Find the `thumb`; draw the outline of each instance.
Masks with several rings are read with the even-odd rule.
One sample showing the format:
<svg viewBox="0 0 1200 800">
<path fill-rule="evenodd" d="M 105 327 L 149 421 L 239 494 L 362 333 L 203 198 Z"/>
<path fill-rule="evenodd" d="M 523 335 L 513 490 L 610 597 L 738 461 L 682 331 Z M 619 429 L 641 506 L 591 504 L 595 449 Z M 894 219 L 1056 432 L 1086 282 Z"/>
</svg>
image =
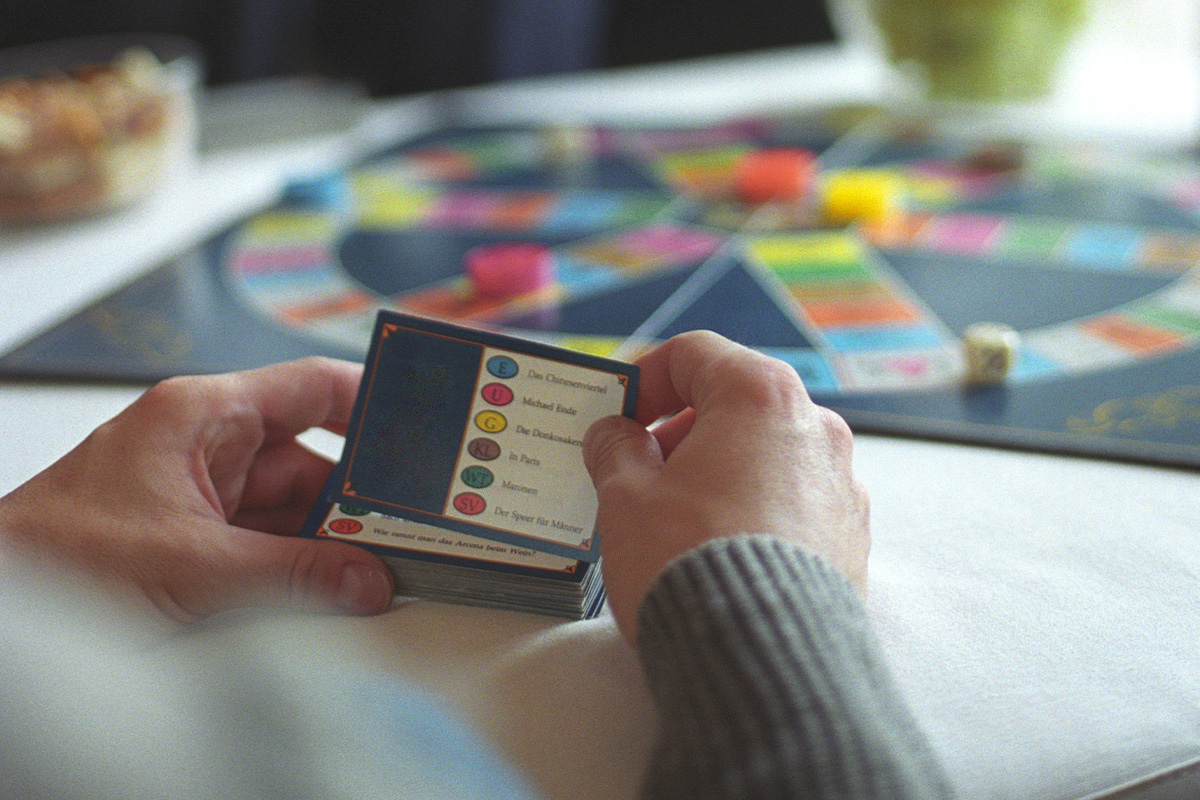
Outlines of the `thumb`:
<svg viewBox="0 0 1200 800">
<path fill-rule="evenodd" d="M 633 420 L 622 416 L 610 416 L 598 420 L 590 426 L 584 436 L 582 448 L 585 465 L 598 491 L 608 481 L 622 476 L 632 479 L 639 473 L 653 471 L 662 466 L 663 458 L 658 441 L 645 427 Z"/>
<path fill-rule="evenodd" d="M 248 605 L 272 605 L 364 615 L 379 613 L 390 607 L 393 594 L 392 574 L 378 557 L 352 544 L 295 537 L 279 536 L 234 528 L 230 547 L 224 555 L 230 560 L 226 569 L 220 570 L 217 580 L 223 585 L 209 586 L 210 612 Z"/>
</svg>

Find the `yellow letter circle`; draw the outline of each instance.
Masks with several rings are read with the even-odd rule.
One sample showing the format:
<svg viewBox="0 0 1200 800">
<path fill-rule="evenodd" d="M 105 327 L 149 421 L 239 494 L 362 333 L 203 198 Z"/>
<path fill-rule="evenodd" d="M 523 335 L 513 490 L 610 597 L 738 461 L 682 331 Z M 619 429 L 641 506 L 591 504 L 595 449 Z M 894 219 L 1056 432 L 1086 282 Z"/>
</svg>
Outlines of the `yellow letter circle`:
<svg viewBox="0 0 1200 800">
<path fill-rule="evenodd" d="M 497 433 L 504 430 L 507 425 L 507 421 L 504 415 L 494 410 L 485 410 L 476 415 L 475 419 L 475 423 L 478 428 L 484 431 L 492 433 Z"/>
</svg>

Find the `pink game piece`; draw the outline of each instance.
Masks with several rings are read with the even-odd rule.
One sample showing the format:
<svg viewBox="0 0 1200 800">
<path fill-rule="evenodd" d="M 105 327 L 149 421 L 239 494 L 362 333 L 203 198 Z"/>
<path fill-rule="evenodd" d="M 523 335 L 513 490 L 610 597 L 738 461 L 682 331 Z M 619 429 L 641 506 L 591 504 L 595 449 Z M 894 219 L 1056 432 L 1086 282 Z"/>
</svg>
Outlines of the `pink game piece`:
<svg viewBox="0 0 1200 800">
<path fill-rule="evenodd" d="M 554 257 L 550 248 L 542 244 L 513 242 L 482 246 L 469 251 L 465 258 L 465 271 L 479 294 L 492 298 L 503 299 L 529 293 L 553 284 L 556 275 Z"/>
</svg>

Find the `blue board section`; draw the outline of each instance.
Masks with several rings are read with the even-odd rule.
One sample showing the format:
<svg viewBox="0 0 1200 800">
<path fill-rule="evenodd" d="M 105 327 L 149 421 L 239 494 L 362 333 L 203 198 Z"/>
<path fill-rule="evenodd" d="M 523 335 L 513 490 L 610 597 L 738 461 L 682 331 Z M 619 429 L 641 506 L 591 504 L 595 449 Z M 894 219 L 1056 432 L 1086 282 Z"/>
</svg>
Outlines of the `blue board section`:
<svg viewBox="0 0 1200 800">
<path fill-rule="evenodd" d="M 0 358 L 0 377 L 10 379 L 115 381 L 145 383 L 180 374 L 200 374 L 245 369 L 316 354 L 357 361 L 366 354 L 366 337 L 359 348 L 318 340 L 295 329 L 264 324 L 263 316 L 233 297 L 219 267 L 228 235 L 223 235 L 198 250 L 164 264 L 101 299 Z"/>
<path fill-rule="evenodd" d="M 690 330 L 701 329 L 711 330 L 740 343 L 755 347 L 804 348 L 811 346 L 809 340 L 797 327 L 795 320 L 787 316 L 741 263 L 733 263 L 710 287 L 684 308 L 677 318 L 663 330 L 662 336 L 667 337 Z"/>
<path fill-rule="evenodd" d="M 656 277 L 633 283 L 623 283 L 608 291 L 587 295 L 565 302 L 553 310 L 553 330 L 579 335 L 616 336 L 630 336 L 664 302 L 676 292 L 692 274 L 692 269 L 681 269 Z M 536 329 L 546 327 L 544 314 L 517 315 L 504 321 L 513 328 Z"/>
<path fill-rule="evenodd" d="M 1123 181 L 1072 180 L 1068 178 L 1052 184 L 1001 193 L 990 198 L 964 201 L 957 206 L 959 211 L 1036 216 L 1057 220 L 1085 220 L 1114 225 L 1122 225 L 1138 228 L 1194 228 L 1196 220 L 1187 213 L 1149 192 L 1140 192 Z"/>
<path fill-rule="evenodd" d="M 1051 267 L 1030 262 L 1009 262 L 914 252 L 883 251 L 879 253 L 911 289 L 956 335 L 977 322 L 1001 322 L 1022 331 L 1050 326 L 1112 310 L 1164 288 L 1178 278 L 1173 275 L 1126 271 L 1100 270 L 1084 274 L 1069 267 Z"/>
<path fill-rule="evenodd" d="M 1129 365 L 1118 372 L 1100 372 L 990 388 L 967 388 L 858 397 L 813 392 L 815 400 L 835 406 L 857 430 L 910 435 L 1045 451 L 1147 461 L 1194 468 L 1200 465 L 1200 353 L 1195 351 Z"/>
<path fill-rule="evenodd" d="M 467 181 L 465 185 L 484 188 L 541 189 L 577 189 L 584 187 L 591 189 L 625 191 L 641 189 L 658 189 L 662 186 L 648 174 L 645 169 L 624 159 L 606 157 L 583 161 L 581 165 L 541 165 L 508 171 L 495 175 Z"/>
<path fill-rule="evenodd" d="M 552 247 L 574 240 L 575 236 L 564 236 L 497 234 L 493 232 L 456 232 L 421 230 L 386 231 L 374 230 L 352 230 L 342 241 L 338 253 L 347 274 L 371 290 L 386 297 L 418 289 L 433 283 L 462 276 L 465 257 L 473 248 L 506 241 L 515 242 L 535 241 Z"/>
</svg>

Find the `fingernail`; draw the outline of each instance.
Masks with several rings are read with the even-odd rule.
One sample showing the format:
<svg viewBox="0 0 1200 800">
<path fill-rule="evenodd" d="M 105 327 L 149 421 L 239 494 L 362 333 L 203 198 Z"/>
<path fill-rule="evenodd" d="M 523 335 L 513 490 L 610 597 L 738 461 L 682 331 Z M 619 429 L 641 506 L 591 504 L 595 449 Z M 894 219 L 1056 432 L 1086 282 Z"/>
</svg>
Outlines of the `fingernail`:
<svg viewBox="0 0 1200 800">
<path fill-rule="evenodd" d="M 389 580 L 382 570 L 364 564 L 350 563 L 343 568 L 335 596 L 335 601 L 340 608 L 348 612 L 358 614 L 368 614 L 377 613 L 387 608 L 391 600 L 391 589 Z"/>
</svg>

